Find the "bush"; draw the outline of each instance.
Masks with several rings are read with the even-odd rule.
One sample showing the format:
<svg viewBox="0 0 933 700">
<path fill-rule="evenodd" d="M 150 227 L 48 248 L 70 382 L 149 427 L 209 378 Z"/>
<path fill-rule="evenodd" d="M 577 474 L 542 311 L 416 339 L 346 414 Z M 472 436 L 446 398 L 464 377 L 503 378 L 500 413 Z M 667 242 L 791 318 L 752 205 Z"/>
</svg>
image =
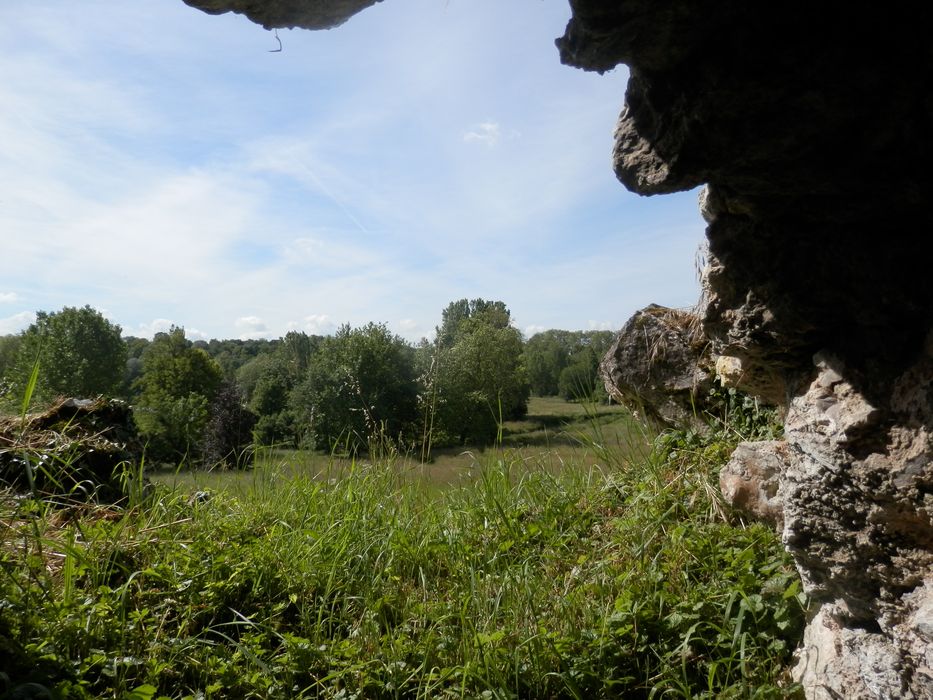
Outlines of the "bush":
<svg viewBox="0 0 933 700">
<path fill-rule="evenodd" d="M 200 450 L 203 464 L 208 467 L 235 468 L 244 469 L 252 464 L 253 429 L 256 424 L 256 417 L 245 405 L 242 394 L 234 382 L 227 380 L 222 384 L 209 409 L 209 419 L 205 428 Z"/>
</svg>

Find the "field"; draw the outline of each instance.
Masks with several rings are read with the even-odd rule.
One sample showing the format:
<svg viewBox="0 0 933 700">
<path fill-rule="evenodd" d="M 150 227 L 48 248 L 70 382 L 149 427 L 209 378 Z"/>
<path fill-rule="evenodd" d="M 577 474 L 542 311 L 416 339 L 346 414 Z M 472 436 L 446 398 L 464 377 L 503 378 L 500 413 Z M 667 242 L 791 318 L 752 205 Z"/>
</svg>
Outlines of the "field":
<svg viewBox="0 0 933 700">
<path fill-rule="evenodd" d="M 621 409 L 602 410 L 537 400 L 527 420 L 504 426 L 502 444 L 493 450 L 443 453 L 424 466 L 405 454 L 355 462 L 304 453 L 268 453 L 250 473 L 162 473 L 146 500 L 138 488 L 129 507 L 52 507 L 7 495 L 0 500 L 0 656 L 9 688 L 35 683 L 70 698 L 425 698 L 796 697 L 800 690 L 788 682 L 786 670 L 801 633 L 805 610 L 798 579 L 774 532 L 760 525 L 747 525 L 724 509 L 715 487 L 716 473 L 728 454 L 735 430 L 722 428 L 705 437 L 689 434 L 646 435 Z"/>
<path fill-rule="evenodd" d="M 496 455 L 507 451 L 510 460 L 555 474 L 569 468 L 578 470 L 606 466 L 607 451 L 614 456 L 644 454 L 651 449 L 643 428 L 633 424 L 629 412 L 617 405 L 607 406 L 570 402 L 554 397 L 531 397 L 528 414 L 524 420 L 504 422 L 501 444 L 495 449 L 469 447 L 433 449 L 427 462 L 421 463 L 420 454 L 393 454 L 387 459 L 382 455 L 382 463 L 389 461 L 395 475 L 418 481 L 427 486 L 448 486 L 470 481 Z M 330 479 L 345 473 L 355 465 L 351 460 L 308 451 L 264 449 L 257 455 L 257 470 L 242 472 L 181 471 L 162 472 L 151 475 L 155 482 L 173 489 L 188 490 L 219 490 L 239 492 L 251 489 L 256 479 L 302 477 Z"/>
</svg>

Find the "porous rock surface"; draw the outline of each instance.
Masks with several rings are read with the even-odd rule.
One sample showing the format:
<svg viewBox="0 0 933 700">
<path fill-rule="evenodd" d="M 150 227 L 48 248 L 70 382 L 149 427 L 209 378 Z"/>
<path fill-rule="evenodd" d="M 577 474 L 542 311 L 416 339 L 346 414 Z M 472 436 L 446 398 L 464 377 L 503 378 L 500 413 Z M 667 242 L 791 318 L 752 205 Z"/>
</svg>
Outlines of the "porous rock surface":
<svg viewBox="0 0 933 700">
<path fill-rule="evenodd" d="M 707 341 L 703 335 L 700 318 L 688 311 L 652 305 L 637 312 L 619 333 L 601 363 L 600 371 L 605 380 L 607 390 L 614 399 L 632 408 L 649 420 L 663 425 L 686 424 L 700 426 L 704 424 L 703 415 L 713 376 Z"/>
<path fill-rule="evenodd" d="M 188 5 L 211 14 L 222 14 L 230 11 L 243 15 L 267 29 L 280 28 L 329 29 L 344 23 L 350 16 L 382 0 L 182 0 Z"/>
<path fill-rule="evenodd" d="M 602 72 L 624 61 L 632 71 L 617 130 L 614 163 L 619 180 L 637 193 L 658 194 L 707 185 L 700 199 L 711 251 L 701 311 L 714 354 L 731 358 L 723 365 L 733 383 L 786 409 L 786 433 L 779 470 L 785 540 L 815 606 L 795 675 L 811 698 L 932 698 L 933 592 L 933 316 L 933 185 L 928 164 L 933 148 L 933 61 L 929 22 L 911 12 L 832 3 L 664 2 L 644 0 L 610 3 L 573 0 L 574 15 L 559 45 L 564 62 Z"/>
<path fill-rule="evenodd" d="M 933 698 L 933 445 L 933 179 L 929 165 L 933 151 L 933 23 L 919 5 L 820 2 L 763 3 L 740 0 L 570 0 L 573 16 L 558 44 L 564 63 L 601 72 L 626 63 L 631 74 L 617 130 L 613 165 L 622 184 L 640 194 L 661 194 L 706 185 L 701 201 L 711 252 L 701 313 L 715 354 L 729 357 L 731 381 L 786 409 L 786 438 L 781 467 L 784 537 L 816 606 L 796 672 L 810 698 Z M 209 12 L 236 10 L 267 26 L 332 27 L 373 0 L 184 0 Z"/>
<path fill-rule="evenodd" d="M 720 471 L 720 489 L 727 502 L 734 508 L 745 513 L 752 519 L 768 523 L 777 527 L 783 527 L 783 495 L 781 487 L 781 477 L 784 465 L 787 461 L 787 443 L 783 441 L 740 442 L 725 467 Z"/>
</svg>

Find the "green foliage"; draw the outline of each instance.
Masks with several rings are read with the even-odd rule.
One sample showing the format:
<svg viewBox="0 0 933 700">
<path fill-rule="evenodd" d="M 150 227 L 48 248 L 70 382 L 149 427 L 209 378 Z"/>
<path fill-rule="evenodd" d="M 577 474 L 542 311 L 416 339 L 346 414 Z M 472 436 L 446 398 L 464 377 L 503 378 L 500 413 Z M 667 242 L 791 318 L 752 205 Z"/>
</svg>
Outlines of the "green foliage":
<svg viewBox="0 0 933 700">
<path fill-rule="evenodd" d="M 614 337 L 611 331 L 578 331 L 548 330 L 534 335 L 525 343 L 524 360 L 532 393 L 537 396 L 563 396 L 568 399 L 590 398 L 595 391 L 598 395 L 601 383 L 596 377 L 599 362 L 608 350 Z M 561 378 L 569 366 L 574 368 L 565 374 L 562 383 Z"/>
<path fill-rule="evenodd" d="M 220 491 L 204 502 L 164 492 L 145 509 L 87 511 L 78 522 L 58 519 L 34 503 L 0 499 L 0 519 L 10 525 L 0 533 L 0 648 L 12 686 L 34 681 L 70 697 L 149 697 L 384 698 L 388 697 L 527 698 L 786 698 L 800 695 L 785 676 L 804 625 L 804 601 L 796 574 L 775 533 L 761 526 L 745 527 L 724 518 L 712 485 L 729 445 L 708 442 L 701 448 L 661 448 L 634 461 L 604 448 L 599 472 L 575 463 L 556 476 L 509 452 L 492 452 L 476 466 L 473 482 L 442 492 L 427 492 L 386 464 L 354 468 L 335 479 L 287 478 L 280 472 L 253 472 L 254 488 L 235 497 Z"/>
<path fill-rule="evenodd" d="M 709 408 L 706 414 L 711 421 L 716 435 L 723 440 L 743 440 L 752 441 L 778 439 L 783 435 L 782 421 L 776 408 L 761 405 L 757 399 L 733 387 L 724 387 L 717 379 L 709 393 Z"/>
<path fill-rule="evenodd" d="M 496 328 L 507 328 L 511 322 L 510 312 L 503 301 L 489 301 L 479 298 L 473 300 L 462 299 L 452 302 L 443 310 L 441 326 L 437 330 L 437 341 L 441 348 L 450 348 L 465 334 L 469 334 L 476 325 L 489 326 Z"/>
<path fill-rule="evenodd" d="M 569 364 L 561 370 L 558 382 L 560 396 L 566 400 L 587 401 L 605 398 L 606 394 L 602 380 L 599 374 L 599 358 L 592 347 L 584 347 L 571 356 Z"/>
<path fill-rule="evenodd" d="M 283 359 L 273 355 L 262 356 L 243 368 L 248 372 L 258 367 L 261 371 L 252 387 L 249 405 L 252 411 L 259 417 L 255 430 L 256 441 L 263 445 L 296 445 L 296 428 L 289 404 L 289 398 L 296 381 L 291 375 Z"/>
<path fill-rule="evenodd" d="M 12 392 L 21 396 L 37 357 L 40 361 L 41 370 L 34 397 L 48 403 L 57 396 L 87 398 L 118 395 L 122 388 L 127 355 L 120 328 L 103 317 L 100 313 L 88 306 L 82 308 L 66 307 L 58 312 L 38 311 L 36 320 L 21 336 L 16 363 L 10 374 Z"/>
<path fill-rule="evenodd" d="M 371 323 L 359 328 L 341 327 L 334 336 L 324 339 L 318 351 L 310 357 L 305 381 L 293 392 L 291 404 L 303 434 L 318 449 L 332 450 L 341 445 L 353 452 L 369 446 L 372 438 L 381 436 L 394 440 L 410 441 L 414 436 L 418 417 L 413 350 L 403 339 L 390 333 L 385 325 Z"/>
<path fill-rule="evenodd" d="M 13 377 L 19 353 L 22 335 L 5 335 L 0 337 L 0 403 L 7 402 L 13 398 L 14 386 Z"/>
<path fill-rule="evenodd" d="M 223 371 L 202 349 L 194 348 L 184 335 L 184 329 L 173 327 L 169 332 L 157 334 L 142 356 L 143 372 L 138 382 L 139 396 L 135 409 L 135 417 L 141 434 L 148 442 L 148 455 L 153 459 L 178 463 L 195 457 L 209 418 L 209 407 L 221 384 Z"/>
<path fill-rule="evenodd" d="M 443 314 L 443 324 L 438 330 L 438 340 L 434 346 L 422 346 L 420 363 L 425 370 L 422 374 L 422 396 L 431 396 L 434 439 L 441 444 L 487 444 L 496 440 L 502 421 L 520 418 L 526 413 L 529 391 L 522 362 L 523 343 L 520 332 L 510 325 L 510 314 L 504 303 L 477 299 L 469 302 L 464 299 L 450 304 Z"/>
</svg>

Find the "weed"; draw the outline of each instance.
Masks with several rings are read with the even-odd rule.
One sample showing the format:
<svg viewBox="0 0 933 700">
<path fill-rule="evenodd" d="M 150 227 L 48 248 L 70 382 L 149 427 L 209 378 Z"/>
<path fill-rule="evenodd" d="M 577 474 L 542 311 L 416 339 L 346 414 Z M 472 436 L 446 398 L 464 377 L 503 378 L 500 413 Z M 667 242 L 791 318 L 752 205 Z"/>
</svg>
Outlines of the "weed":
<svg viewBox="0 0 933 700">
<path fill-rule="evenodd" d="M 797 692 L 784 676 L 805 619 L 798 579 L 774 532 L 760 526 L 744 527 L 726 519 L 710 485 L 727 449 L 711 437 L 668 436 L 658 443 L 629 431 L 608 436 L 594 429 L 595 438 L 555 471 L 546 454 L 504 446 L 472 457 L 472 476 L 442 489 L 410 476 L 404 460 L 325 462 L 305 469 L 290 468 L 267 455 L 252 472 L 211 475 L 245 487 L 219 488 L 209 497 L 191 499 L 185 490 L 163 486 L 134 508 L 90 507 L 63 515 L 32 499 L 0 496 L 0 652 L 10 688 L 37 682 L 64 697 L 442 698 L 787 697 Z M 612 444 L 623 433 L 636 445 Z"/>
</svg>

